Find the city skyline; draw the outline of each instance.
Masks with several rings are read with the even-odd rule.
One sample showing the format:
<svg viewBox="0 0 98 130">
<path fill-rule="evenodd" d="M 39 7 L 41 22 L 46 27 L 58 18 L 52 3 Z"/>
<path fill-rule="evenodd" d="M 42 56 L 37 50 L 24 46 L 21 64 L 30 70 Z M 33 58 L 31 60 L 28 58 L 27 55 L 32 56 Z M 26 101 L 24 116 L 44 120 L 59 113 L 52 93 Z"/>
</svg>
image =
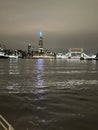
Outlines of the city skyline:
<svg viewBox="0 0 98 130">
<path fill-rule="evenodd" d="M 98 15 L 97 17 L 98 7 L 97 9 L 98 1 L 96 0 L 60 0 L 62 1 L 54 0 L 46 0 L 48 1 L 42 0 L 41 2 L 37 0 L 16 0 L 18 1 L 12 0 L 8 0 L 10 1 L 4 0 L 4 1 L 0 0 L 0 43 L 4 43 L 7 47 L 19 49 L 26 49 L 29 43 L 38 48 L 40 33 L 41 30 L 43 34 L 44 48 L 57 50 L 58 51 L 63 51 L 69 48 L 78 47 L 89 49 L 98 50 Z"/>
</svg>

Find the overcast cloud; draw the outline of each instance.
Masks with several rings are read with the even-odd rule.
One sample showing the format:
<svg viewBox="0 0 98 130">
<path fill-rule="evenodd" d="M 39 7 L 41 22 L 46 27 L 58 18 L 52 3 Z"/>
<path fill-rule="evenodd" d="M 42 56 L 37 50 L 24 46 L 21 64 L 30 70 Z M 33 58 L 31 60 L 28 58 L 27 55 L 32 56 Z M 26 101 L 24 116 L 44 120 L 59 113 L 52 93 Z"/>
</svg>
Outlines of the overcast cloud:
<svg viewBox="0 0 98 130">
<path fill-rule="evenodd" d="M 6 44 L 8 48 L 25 49 L 30 42 L 35 48 L 38 46 L 39 38 L 39 32 L 42 31 L 43 33 L 44 43 L 44 47 L 47 49 L 54 49 L 60 51 L 67 49 L 71 47 L 82 47 L 84 48 L 98 50 L 98 0 L 0 0 L 0 43 L 2 43 Z"/>
</svg>

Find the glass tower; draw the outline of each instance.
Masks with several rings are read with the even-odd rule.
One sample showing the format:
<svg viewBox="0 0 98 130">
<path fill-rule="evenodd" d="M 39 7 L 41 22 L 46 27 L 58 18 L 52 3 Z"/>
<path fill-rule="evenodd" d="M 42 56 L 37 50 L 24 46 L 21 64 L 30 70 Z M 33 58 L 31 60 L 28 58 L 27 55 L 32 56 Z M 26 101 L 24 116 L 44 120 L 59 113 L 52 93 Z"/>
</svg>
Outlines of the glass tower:
<svg viewBox="0 0 98 130">
<path fill-rule="evenodd" d="M 43 36 L 42 32 L 40 32 L 40 36 L 39 45 L 39 51 L 40 53 L 43 52 Z"/>
</svg>

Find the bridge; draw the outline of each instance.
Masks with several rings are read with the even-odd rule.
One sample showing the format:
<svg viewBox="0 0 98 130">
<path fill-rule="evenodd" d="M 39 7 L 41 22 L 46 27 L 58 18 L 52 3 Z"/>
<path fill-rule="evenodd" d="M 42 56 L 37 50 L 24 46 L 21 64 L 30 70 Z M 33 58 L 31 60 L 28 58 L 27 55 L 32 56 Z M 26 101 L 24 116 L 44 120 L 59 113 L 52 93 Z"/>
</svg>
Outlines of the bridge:
<svg viewBox="0 0 98 130">
<path fill-rule="evenodd" d="M 90 56 L 86 54 L 83 52 L 83 48 L 71 48 L 70 47 L 69 52 L 67 52 L 64 56 L 63 53 L 58 53 L 56 57 L 56 58 L 69 59 L 77 59 L 86 60 L 90 60 L 88 59 L 92 60 L 96 58 L 96 55 L 94 55 Z"/>
<path fill-rule="evenodd" d="M 80 59 L 81 58 L 86 59 L 91 57 L 89 56 L 83 52 L 83 48 L 70 48 L 68 53 L 65 54 L 65 57 L 69 59 Z"/>
</svg>

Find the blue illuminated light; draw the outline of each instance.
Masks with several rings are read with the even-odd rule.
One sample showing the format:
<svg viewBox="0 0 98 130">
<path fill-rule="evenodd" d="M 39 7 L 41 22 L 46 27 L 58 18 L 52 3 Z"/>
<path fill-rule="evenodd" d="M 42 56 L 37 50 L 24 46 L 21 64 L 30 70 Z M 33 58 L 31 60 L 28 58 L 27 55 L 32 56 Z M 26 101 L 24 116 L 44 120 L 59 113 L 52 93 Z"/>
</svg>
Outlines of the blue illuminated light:
<svg viewBox="0 0 98 130">
<path fill-rule="evenodd" d="M 42 37 L 43 33 L 41 31 L 40 33 L 40 37 Z"/>
</svg>

